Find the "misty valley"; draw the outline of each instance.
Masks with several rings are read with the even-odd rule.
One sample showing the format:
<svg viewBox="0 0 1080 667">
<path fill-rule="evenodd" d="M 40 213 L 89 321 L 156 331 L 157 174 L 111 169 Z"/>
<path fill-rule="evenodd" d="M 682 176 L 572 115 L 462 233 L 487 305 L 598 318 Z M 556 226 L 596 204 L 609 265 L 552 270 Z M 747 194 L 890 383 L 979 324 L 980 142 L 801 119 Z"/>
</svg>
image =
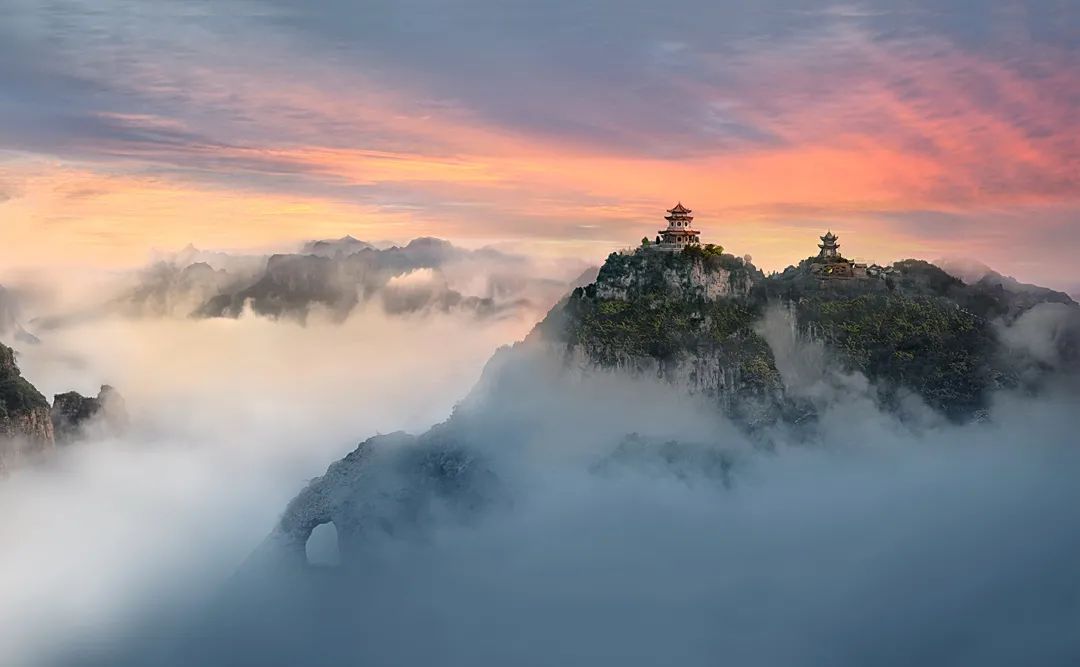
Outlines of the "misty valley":
<svg viewBox="0 0 1080 667">
<path fill-rule="evenodd" d="M 1022 283 L 972 263 L 906 260 L 882 267 L 847 261 L 830 232 L 817 253 L 782 271 L 767 273 L 717 245 L 659 240 L 612 253 L 600 267 L 422 239 L 383 248 L 350 237 L 306 243 L 295 252 L 258 256 L 184 249 L 141 269 L 82 284 L 25 280 L 1 292 L 4 544 L 4 660 L 9 664 L 101 665 L 500 664 L 1017 664 L 1056 664 L 1079 651 L 1080 585 L 1073 557 L 1080 533 L 1070 514 L 1077 503 L 1080 306 L 1065 293 Z"/>
</svg>

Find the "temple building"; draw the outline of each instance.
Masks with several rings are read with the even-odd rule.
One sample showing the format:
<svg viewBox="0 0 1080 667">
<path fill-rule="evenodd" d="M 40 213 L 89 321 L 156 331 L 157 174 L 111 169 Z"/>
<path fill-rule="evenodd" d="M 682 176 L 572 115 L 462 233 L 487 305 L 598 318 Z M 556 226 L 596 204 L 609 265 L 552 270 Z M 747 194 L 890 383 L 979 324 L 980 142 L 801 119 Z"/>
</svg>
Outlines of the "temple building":
<svg viewBox="0 0 1080 667">
<path fill-rule="evenodd" d="M 842 259 L 839 250 L 838 237 L 829 230 L 824 236 L 820 237 L 822 243 L 817 246 L 820 248 L 819 259 L 826 261 L 836 261 Z"/>
<path fill-rule="evenodd" d="M 691 225 L 693 220 L 692 211 L 678 202 L 675 207 L 667 211 L 668 215 L 664 217 L 668 222 L 666 229 L 659 230 L 659 234 L 656 243 L 662 247 L 678 249 L 690 245 L 698 244 L 700 231 L 693 229 Z"/>
<path fill-rule="evenodd" d="M 867 265 L 845 259 L 839 251 L 838 237 L 829 230 L 825 235 L 820 237 L 819 254 L 810 260 L 809 269 L 812 274 L 824 279 L 839 278 L 867 278 Z"/>
</svg>

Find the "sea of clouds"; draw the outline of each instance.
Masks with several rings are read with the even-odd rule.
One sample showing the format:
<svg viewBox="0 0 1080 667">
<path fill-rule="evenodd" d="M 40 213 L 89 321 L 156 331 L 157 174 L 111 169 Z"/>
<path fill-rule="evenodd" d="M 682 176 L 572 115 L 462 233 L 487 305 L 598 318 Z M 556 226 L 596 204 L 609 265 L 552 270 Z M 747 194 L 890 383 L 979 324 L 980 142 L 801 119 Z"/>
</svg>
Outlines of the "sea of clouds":
<svg viewBox="0 0 1080 667">
<path fill-rule="evenodd" d="M 234 320 L 96 314 L 91 318 L 74 318 L 41 332 L 39 343 L 15 343 L 21 370 L 46 396 L 73 389 L 92 395 L 103 382 L 115 385 L 125 398 L 132 423 L 125 435 L 66 447 L 49 465 L 25 469 L 0 482 L 0 627 L 0 665 L 36 665 L 68 642 L 103 641 L 138 618 L 145 605 L 182 606 L 205 598 L 227 579 L 273 524 L 285 503 L 303 484 L 369 434 L 402 429 L 421 431 L 443 418 L 479 376 L 483 364 L 498 346 L 526 334 L 538 315 L 537 311 L 482 322 L 467 314 L 444 313 L 394 318 L 375 303 L 341 323 L 315 314 L 305 324 L 246 315 Z M 39 294 L 45 313 L 74 312 L 117 280 L 108 275 L 91 286 L 37 282 L 18 291 Z M 34 300 L 28 298 L 23 321 L 35 322 Z"/>
<path fill-rule="evenodd" d="M 109 382 L 124 392 L 134 424 L 127 436 L 71 448 L 48 467 L 23 471 L 0 484 L 0 628 L 0 663 L 18 665 L 801 665 L 1068 665 L 1080 661 L 1080 520 L 1080 416 L 1071 378 L 1039 395 L 998 394 L 985 420 L 953 425 L 912 398 L 900 413 L 883 410 L 866 378 L 834 371 L 825 349 L 796 339 L 783 311 L 771 311 L 761 324 L 789 388 L 815 403 L 821 416 L 811 434 L 782 427 L 751 439 L 709 406 L 642 377 L 563 375 L 542 348 L 505 349 L 471 395 L 482 366 L 498 345 L 522 338 L 539 314 L 489 321 L 444 313 L 404 318 L 366 307 L 342 323 L 276 321 L 250 316 L 225 320 L 108 317 L 57 329 L 37 345 L 20 348 L 22 371 L 47 393 Z M 416 433 L 445 418 L 456 408 L 473 454 L 495 481 L 489 502 L 469 514 L 436 508 L 372 534 L 358 561 L 337 567 L 252 571 L 243 565 L 305 482 L 368 436 L 402 429 Z M 1001 331 L 1005 343 L 1053 358 L 1064 315 L 1044 309 Z"/>
</svg>

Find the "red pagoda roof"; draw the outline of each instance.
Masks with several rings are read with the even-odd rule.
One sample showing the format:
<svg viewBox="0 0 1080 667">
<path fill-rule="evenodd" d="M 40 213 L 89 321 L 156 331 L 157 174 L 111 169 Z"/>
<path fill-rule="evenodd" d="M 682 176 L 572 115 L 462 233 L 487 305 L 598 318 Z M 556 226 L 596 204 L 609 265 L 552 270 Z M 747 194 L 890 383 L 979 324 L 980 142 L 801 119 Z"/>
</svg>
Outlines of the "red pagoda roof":
<svg viewBox="0 0 1080 667">
<path fill-rule="evenodd" d="M 687 214 L 691 212 L 691 210 L 682 205 L 680 200 L 674 208 L 668 210 L 667 213 L 678 214 Z"/>
</svg>

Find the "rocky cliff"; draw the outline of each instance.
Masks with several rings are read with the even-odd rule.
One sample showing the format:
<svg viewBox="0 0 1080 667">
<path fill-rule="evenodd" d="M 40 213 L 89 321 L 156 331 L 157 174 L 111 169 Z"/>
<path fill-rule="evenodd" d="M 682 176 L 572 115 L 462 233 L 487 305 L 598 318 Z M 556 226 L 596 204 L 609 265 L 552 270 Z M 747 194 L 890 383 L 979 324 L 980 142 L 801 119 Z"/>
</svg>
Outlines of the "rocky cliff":
<svg viewBox="0 0 1080 667">
<path fill-rule="evenodd" d="M 633 252 L 611 254 L 598 273 L 595 282 L 586 294 L 597 299 L 626 301 L 666 299 L 676 301 L 713 301 L 727 297 L 748 297 L 753 286 L 766 277 L 753 264 L 709 246 L 702 248 L 691 246 L 681 252 L 669 252 L 644 249 Z"/>
<path fill-rule="evenodd" d="M 551 312 L 534 334 L 564 351 L 564 362 L 571 368 L 586 373 L 599 368 L 619 370 L 657 378 L 678 386 L 690 393 L 714 397 L 728 413 L 752 425 L 770 419 L 782 406 L 781 382 L 767 342 L 752 326 L 761 316 L 762 309 L 752 296 L 766 276 L 746 260 L 715 251 L 694 249 L 677 253 L 645 250 L 610 256 L 592 285 L 574 290 L 569 299 Z"/>
<path fill-rule="evenodd" d="M 91 432 L 107 435 L 116 435 L 126 428 L 128 418 L 124 400 L 114 388 L 108 385 L 102 385 L 96 397 L 86 397 L 73 391 L 55 395 L 50 415 L 56 443 L 60 445 L 66 445 L 81 439 Z"/>
<path fill-rule="evenodd" d="M 85 397 L 73 391 L 55 395 L 52 406 L 35 386 L 22 376 L 15 359 L 15 351 L 0 343 L 0 474 L 4 474 L 18 467 L 44 460 L 55 452 L 57 444 L 66 445 L 90 435 L 104 435 L 121 433 L 126 427 L 128 418 L 123 398 L 110 386 L 104 384 L 96 397 Z"/>
<path fill-rule="evenodd" d="M 370 438 L 341 460 L 331 465 L 323 476 L 315 479 L 292 501 L 259 553 L 262 557 L 302 564 L 305 558 L 305 545 L 313 530 L 319 525 L 331 523 L 336 527 L 340 549 L 345 561 L 362 546 L 364 537 L 374 532 L 405 532 L 424 523 L 426 513 L 435 503 L 443 510 L 467 512 L 486 502 L 482 481 L 492 481 L 475 454 L 464 447 L 442 437 L 440 428 L 419 437 L 398 433 Z"/>
<path fill-rule="evenodd" d="M 32 384 L 22 377 L 15 360 L 14 350 L 0 343 L 0 474 L 5 472 L 25 462 L 38 459 L 50 453 L 54 448 L 54 438 L 49 405 L 45 398 Z"/>
</svg>

